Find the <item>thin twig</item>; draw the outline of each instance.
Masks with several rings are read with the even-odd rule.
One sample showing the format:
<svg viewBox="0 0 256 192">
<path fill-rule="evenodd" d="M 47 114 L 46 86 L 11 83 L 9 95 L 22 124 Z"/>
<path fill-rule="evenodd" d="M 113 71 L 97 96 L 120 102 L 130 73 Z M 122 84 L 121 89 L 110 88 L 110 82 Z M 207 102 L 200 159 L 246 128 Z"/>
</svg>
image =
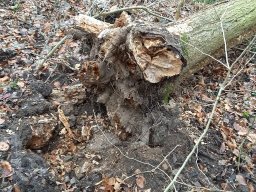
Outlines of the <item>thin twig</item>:
<svg viewBox="0 0 256 192">
<path fill-rule="evenodd" d="M 103 12 L 99 14 L 94 16 L 94 18 L 97 18 L 102 16 L 106 16 L 117 13 L 124 11 L 127 11 L 135 9 L 139 9 L 143 10 L 148 13 L 154 16 L 164 19 L 168 21 L 173 22 L 173 20 L 166 17 L 162 16 L 161 15 L 154 12 L 148 8 L 144 6 L 130 6 L 132 7 L 127 7 L 118 9 L 111 11 L 107 12 Z"/>
<path fill-rule="evenodd" d="M 234 79 L 236 77 L 240 74 L 245 67 L 246 66 L 247 66 L 250 61 L 255 57 L 256 53 L 254 54 L 250 57 L 250 58 L 243 66 L 238 72 L 234 75 L 233 76 L 230 80 L 225 86 L 225 88 L 231 84 L 231 83 Z"/>
<path fill-rule="evenodd" d="M 246 52 L 251 52 L 249 50 L 252 46 L 254 42 L 256 39 L 256 34 L 252 40 L 251 40 L 249 44 L 243 51 L 239 56 L 239 58 L 238 56 L 234 62 L 233 62 L 232 66 L 233 66 L 243 57 Z M 255 55 L 255 52 L 254 53 Z"/>
<path fill-rule="evenodd" d="M 144 162 L 140 160 L 130 157 L 123 153 L 120 148 L 119 148 L 109 140 L 109 139 L 104 132 L 100 127 L 98 124 L 97 118 L 94 111 L 93 111 L 96 124 L 97 128 L 100 130 L 103 135 L 112 146 L 118 150 L 120 154 L 124 156 L 126 158 L 130 160 L 132 160 L 142 164 L 147 165 L 153 168 L 155 168 L 157 167 L 147 162 Z M 170 177 L 165 171 L 158 167 L 157 169 L 160 171 L 166 176 L 170 179 Z"/>
<path fill-rule="evenodd" d="M 180 146 L 181 145 L 176 145 L 175 148 L 172 149 L 163 159 L 159 164 L 152 169 L 147 171 L 142 172 L 133 174 L 134 175 L 129 176 L 122 180 L 124 181 L 135 176 L 139 174 L 149 173 L 153 173 L 166 161 L 168 157 L 176 148 Z M 170 176 L 169 179 L 171 180 Z"/>
<path fill-rule="evenodd" d="M 67 35 L 63 37 L 53 48 L 48 54 L 38 65 L 36 69 L 36 73 L 38 73 L 40 69 L 41 69 L 43 65 L 47 60 L 47 59 L 53 55 L 56 51 L 67 39 L 71 37 L 70 35 Z"/>
<path fill-rule="evenodd" d="M 58 65 L 57 63 L 56 65 L 53 70 L 52 70 L 50 74 L 45 81 L 45 83 L 48 82 L 48 81 L 56 69 L 57 69 Z"/>
<path fill-rule="evenodd" d="M 196 162 L 197 170 L 198 168 L 199 172 L 201 172 L 201 173 L 206 179 L 209 185 L 211 184 L 209 180 L 209 179 L 205 174 L 199 167 L 198 163 L 199 159 L 198 154 L 198 148 L 197 146 L 196 153 Z"/>
<path fill-rule="evenodd" d="M 177 184 L 178 182 L 178 184 L 186 186 L 191 188 L 192 189 L 196 188 L 197 189 L 203 189 L 207 191 L 224 192 L 231 192 L 233 191 L 221 190 L 217 189 L 213 188 L 215 189 L 210 188 L 195 186 L 193 186 L 183 182 L 176 181 Z"/>
<path fill-rule="evenodd" d="M 222 15 L 220 19 L 221 28 L 223 36 L 224 46 L 225 55 L 226 61 L 226 66 L 229 70 L 230 67 L 228 55 L 227 47 L 227 43 L 225 33 L 223 26 L 222 18 L 223 18 L 226 12 L 228 7 L 227 7 Z"/>
<path fill-rule="evenodd" d="M 182 38 L 179 40 L 186 44 L 192 47 L 199 52 L 204 55 L 209 57 L 222 65 L 226 68 L 228 67 L 221 61 L 217 59 L 211 55 L 204 52 L 202 50 L 191 44 L 186 41 L 185 42 Z"/>
<path fill-rule="evenodd" d="M 199 145 L 201 141 L 205 136 L 207 133 L 214 115 L 215 111 L 217 107 L 217 105 L 220 99 L 221 94 L 224 89 L 224 85 L 225 85 L 229 78 L 228 78 L 230 74 L 231 71 L 229 69 L 226 77 L 223 83 L 220 87 L 216 100 L 215 100 L 213 108 L 209 118 L 206 126 L 203 132 L 199 138 L 196 142 L 193 148 L 189 154 L 186 158 L 182 165 L 174 177 L 172 181 L 166 188 L 164 191 L 164 192 L 168 192 L 169 190 L 173 188 L 173 186 L 180 174 L 183 170 L 186 165 L 190 159 L 191 157 L 194 153 Z"/>
<path fill-rule="evenodd" d="M 226 67 L 228 70 L 225 78 L 223 82 L 220 86 L 217 97 L 216 98 L 210 116 L 208 120 L 205 128 L 203 132 L 198 139 L 193 147 L 193 148 L 189 154 L 186 158 L 182 165 L 176 174 L 173 179 L 165 189 L 164 192 L 168 192 L 171 189 L 173 189 L 174 185 L 178 178 L 180 174 L 183 170 L 192 156 L 195 152 L 203 138 L 205 137 L 208 132 L 208 131 L 214 115 L 222 93 L 225 89 L 226 85 L 229 83 L 229 79 L 232 69 L 233 68 L 236 61 L 229 67 L 227 65 Z M 227 52 L 227 45 L 225 45 L 225 52 Z M 224 41 L 224 44 L 226 44 L 226 41 Z M 240 55 L 239 57 L 241 58 Z"/>
</svg>

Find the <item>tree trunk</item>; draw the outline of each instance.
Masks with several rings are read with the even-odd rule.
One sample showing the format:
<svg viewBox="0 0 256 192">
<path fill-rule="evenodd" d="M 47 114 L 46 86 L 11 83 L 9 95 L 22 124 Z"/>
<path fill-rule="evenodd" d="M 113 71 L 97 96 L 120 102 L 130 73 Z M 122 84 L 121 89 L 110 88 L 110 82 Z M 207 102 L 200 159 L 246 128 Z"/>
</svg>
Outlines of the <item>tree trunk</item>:
<svg viewBox="0 0 256 192">
<path fill-rule="evenodd" d="M 124 11 L 114 24 L 109 24 L 84 15 L 80 15 L 76 17 L 77 27 L 86 33 L 88 38 L 85 42 L 90 49 L 90 55 L 89 60 L 84 63 L 80 71 L 80 78 L 83 83 L 87 85 L 95 85 L 99 86 L 100 93 L 98 98 L 98 102 L 104 103 L 111 118 L 113 124 L 120 130 L 120 134 L 130 133 L 143 134 L 148 135 L 144 142 L 148 142 L 150 135 L 148 127 L 153 126 L 148 117 L 148 112 L 152 110 L 164 96 L 162 91 L 163 83 L 167 81 L 170 83 L 172 76 L 176 76 L 177 82 L 189 76 L 207 64 L 211 59 L 205 55 L 201 53 L 198 49 L 209 55 L 216 56 L 224 55 L 223 48 L 224 43 L 220 20 L 222 21 L 223 27 L 228 45 L 230 47 L 255 34 L 256 28 L 256 0 L 234 0 L 227 3 L 220 4 L 210 9 L 202 11 L 187 19 L 173 25 L 163 25 L 156 23 L 136 22 L 132 22 L 127 14 Z M 137 128 L 140 127 L 140 131 L 132 131 Z"/>
</svg>

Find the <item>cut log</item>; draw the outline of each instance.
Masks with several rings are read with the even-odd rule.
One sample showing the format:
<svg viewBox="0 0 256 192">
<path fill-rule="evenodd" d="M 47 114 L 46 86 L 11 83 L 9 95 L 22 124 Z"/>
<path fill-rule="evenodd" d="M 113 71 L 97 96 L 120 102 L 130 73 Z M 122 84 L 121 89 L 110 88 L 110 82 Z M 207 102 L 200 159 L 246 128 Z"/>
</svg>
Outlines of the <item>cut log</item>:
<svg viewBox="0 0 256 192">
<path fill-rule="evenodd" d="M 92 37 L 91 44 L 90 58 L 82 66 L 80 72 L 80 78 L 83 83 L 87 85 L 101 85 L 98 101 L 105 104 L 109 115 L 113 125 L 127 132 L 134 134 L 133 129 L 140 129 L 139 133 L 150 136 L 149 129 L 154 124 L 147 118 L 149 113 L 163 99 L 162 90 L 164 79 L 168 81 L 175 76 L 178 82 L 184 78 L 189 76 L 209 63 L 210 59 L 206 54 L 214 56 L 224 55 L 223 48 L 224 44 L 220 21 L 222 23 L 228 45 L 230 47 L 255 34 L 256 30 L 256 0 L 234 0 L 227 3 L 220 4 L 207 10 L 202 11 L 191 17 L 172 25 L 162 25 L 158 23 L 150 23 L 137 21 L 132 23 L 129 15 L 123 12 L 113 25 L 109 24 L 84 15 L 76 16 L 77 28 L 88 33 Z M 204 54 L 197 50 L 202 50 Z M 121 130 L 120 135 L 124 134 Z"/>
<path fill-rule="evenodd" d="M 77 17 L 77 22 L 79 27 L 90 34 L 92 33 L 97 37 L 93 42 L 98 42 L 96 48 L 92 49 L 98 51 L 92 55 L 95 57 L 99 55 L 98 64 L 101 69 L 105 69 L 102 62 L 112 64 L 118 60 L 126 59 L 118 66 L 126 74 L 128 69 L 129 72 L 142 74 L 144 79 L 152 83 L 158 83 L 165 77 L 169 77 L 177 75 L 181 73 L 182 76 L 189 76 L 201 68 L 209 62 L 209 58 L 196 49 L 202 50 L 204 53 L 215 56 L 223 55 L 223 49 L 224 42 L 220 22 L 220 17 L 222 22 L 229 48 L 230 47 L 255 34 L 256 30 L 256 1 L 252 0 L 234 0 L 214 7 L 211 9 L 205 10 L 175 25 L 165 26 L 154 23 L 129 22 L 128 15 L 123 14 L 113 26 L 87 16 L 81 16 Z M 99 81 L 102 79 L 98 76 L 95 81 Z M 121 73 L 116 68 L 114 73 Z M 103 70 L 100 75 L 104 76 L 105 71 Z M 119 78 L 123 75 L 119 74 Z"/>
</svg>

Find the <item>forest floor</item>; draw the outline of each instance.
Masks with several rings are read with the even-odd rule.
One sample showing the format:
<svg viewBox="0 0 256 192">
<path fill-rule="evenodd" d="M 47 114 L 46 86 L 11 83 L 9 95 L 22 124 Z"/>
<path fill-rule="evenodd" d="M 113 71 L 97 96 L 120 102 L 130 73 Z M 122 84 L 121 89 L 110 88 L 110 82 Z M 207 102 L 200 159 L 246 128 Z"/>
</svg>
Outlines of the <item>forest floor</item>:
<svg viewBox="0 0 256 192">
<path fill-rule="evenodd" d="M 143 130 L 139 136 L 122 133 L 110 123 L 105 106 L 97 102 L 97 88 L 82 85 L 75 69 L 80 67 L 81 63 L 87 59 L 86 49 L 80 40 L 69 39 L 44 63 L 43 68 L 37 69 L 39 64 L 72 26 L 74 16 L 81 14 L 95 15 L 101 11 L 114 9 L 118 6 L 126 6 L 143 5 L 166 17 L 182 19 L 211 5 L 188 2 L 181 7 L 179 17 L 177 13 L 178 1 L 129 1 L 124 5 L 107 0 L 89 1 L 61 0 L 21 1 L 0 1 L 0 179 L 0 191 L 36 191 L 71 191 L 110 191 L 163 191 L 185 159 L 203 130 L 210 114 L 220 85 L 226 74 L 225 67 L 213 62 L 190 78 L 183 82 L 181 89 L 168 97 L 159 101 L 153 110 L 149 113 L 151 124 L 149 142 L 143 142 Z M 256 52 L 256 43 L 245 56 L 241 58 L 234 72 L 240 70 L 239 74 L 226 89 L 222 95 L 208 133 L 175 184 L 175 191 L 247 191 L 252 192 L 256 190 L 256 122 L 256 57 L 243 66 Z M 169 23 L 139 10 L 129 13 L 136 19 L 154 22 Z M 230 62 L 234 61 L 250 42 L 245 42 L 228 51 Z M 106 17 L 105 22 L 114 22 L 115 16 Z"/>
</svg>

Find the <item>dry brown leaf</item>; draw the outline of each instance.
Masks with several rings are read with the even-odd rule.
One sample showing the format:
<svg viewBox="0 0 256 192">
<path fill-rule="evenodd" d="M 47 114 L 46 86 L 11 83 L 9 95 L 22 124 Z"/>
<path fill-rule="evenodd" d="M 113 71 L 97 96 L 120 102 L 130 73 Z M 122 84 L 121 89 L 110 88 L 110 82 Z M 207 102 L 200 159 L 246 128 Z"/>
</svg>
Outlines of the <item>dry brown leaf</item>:
<svg viewBox="0 0 256 192">
<path fill-rule="evenodd" d="M 18 81 L 17 84 L 20 88 L 24 88 L 25 86 L 25 82 L 23 81 Z"/>
<path fill-rule="evenodd" d="M 210 102 L 214 102 L 214 100 L 213 100 L 206 95 L 202 94 L 201 97 L 203 101 Z"/>
<path fill-rule="evenodd" d="M 230 141 L 232 140 L 228 140 L 226 143 L 228 147 L 232 150 L 236 149 L 237 147 L 235 140 Z"/>
<path fill-rule="evenodd" d="M 117 180 L 113 177 L 109 178 L 105 178 L 104 180 L 107 185 L 109 185 L 114 186 L 114 185 L 116 181 Z"/>
<path fill-rule="evenodd" d="M 233 138 L 233 133 L 231 129 L 223 125 L 221 127 L 221 133 L 223 137 L 224 141 L 226 141 L 230 139 L 232 136 Z"/>
<path fill-rule="evenodd" d="M 223 141 L 220 148 L 220 153 L 224 153 L 226 149 L 225 143 Z"/>
<path fill-rule="evenodd" d="M 256 134 L 254 133 L 249 133 L 247 137 L 247 139 L 253 143 L 255 143 L 256 141 Z"/>
<path fill-rule="evenodd" d="M 238 135 L 244 136 L 245 135 L 248 133 L 248 129 L 246 127 L 242 126 L 237 123 L 233 123 L 235 124 L 233 125 L 235 130 L 238 131 Z"/>
<path fill-rule="evenodd" d="M 238 149 L 234 149 L 233 151 L 233 155 L 234 154 L 238 157 L 240 155 L 240 151 Z"/>
<path fill-rule="evenodd" d="M 50 22 L 46 22 L 44 25 L 44 32 L 46 33 L 50 32 L 51 28 L 51 23 Z"/>
<path fill-rule="evenodd" d="M 114 186 L 116 181 L 114 177 L 110 177 L 112 178 L 104 178 L 102 182 L 104 187 L 104 191 L 107 192 L 114 192 Z"/>
<path fill-rule="evenodd" d="M 13 173 L 13 169 L 11 165 L 8 161 L 2 161 L 1 160 L 0 165 L 3 170 L 2 173 L 1 178 L 4 178 L 12 176 Z"/>
<path fill-rule="evenodd" d="M 143 188 L 144 188 L 145 183 L 145 179 L 142 175 L 138 175 L 136 179 L 136 183 L 138 187 Z"/>
<path fill-rule="evenodd" d="M 246 181 L 242 175 L 236 175 L 236 179 L 240 185 L 247 185 Z"/>
<path fill-rule="evenodd" d="M 232 190 L 232 186 L 231 188 L 230 184 L 226 183 L 221 183 L 221 186 L 223 190 L 228 191 Z"/>
<path fill-rule="evenodd" d="M 21 192 L 21 191 L 18 185 L 16 183 L 13 187 L 13 192 Z"/>
<path fill-rule="evenodd" d="M 58 107 L 59 120 L 61 121 L 68 133 L 69 137 L 72 137 L 73 139 L 73 133 L 70 127 L 70 125 L 67 118 L 64 113 L 63 110 L 60 109 L 60 107 Z"/>
<path fill-rule="evenodd" d="M 252 183 L 249 182 L 247 186 L 248 186 L 248 188 L 249 192 L 255 192 L 255 189 Z"/>
<path fill-rule="evenodd" d="M 195 110 L 199 113 L 203 112 L 202 111 L 202 106 L 200 105 L 195 105 L 193 106 L 194 110 Z"/>
<path fill-rule="evenodd" d="M 0 151 L 8 151 L 10 147 L 8 143 L 1 141 L 0 144 Z"/>
<path fill-rule="evenodd" d="M 120 183 L 116 181 L 113 187 L 115 191 L 120 191 L 121 189 L 121 183 Z"/>
<path fill-rule="evenodd" d="M 227 103 L 225 103 L 224 106 L 225 110 L 229 112 L 232 111 L 230 105 Z"/>
<path fill-rule="evenodd" d="M 0 81 L 1 83 L 5 82 L 9 80 L 9 77 L 7 76 L 3 76 L 5 77 L 0 78 Z"/>
<path fill-rule="evenodd" d="M 0 118 L 0 124 L 3 124 L 5 121 L 5 119 Z"/>
</svg>

